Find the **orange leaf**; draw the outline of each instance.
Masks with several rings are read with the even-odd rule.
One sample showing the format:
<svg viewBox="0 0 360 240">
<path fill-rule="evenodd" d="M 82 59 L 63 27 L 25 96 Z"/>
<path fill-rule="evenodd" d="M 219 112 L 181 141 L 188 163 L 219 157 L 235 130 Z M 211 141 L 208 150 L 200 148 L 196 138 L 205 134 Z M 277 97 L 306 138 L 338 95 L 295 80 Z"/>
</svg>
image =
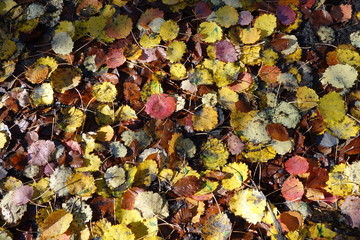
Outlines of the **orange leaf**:
<svg viewBox="0 0 360 240">
<path fill-rule="evenodd" d="M 272 138 L 279 141 L 285 141 L 289 140 L 289 136 L 287 130 L 282 124 L 276 123 L 271 123 L 273 124 L 269 124 L 266 126 L 266 130 L 267 132 L 271 137 Z"/>
<path fill-rule="evenodd" d="M 302 183 L 295 177 L 293 176 L 291 176 L 285 180 L 281 189 L 283 196 L 287 201 L 300 201 L 304 193 L 304 187 Z"/>
<path fill-rule="evenodd" d="M 299 156 L 294 156 L 287 160 L 285 164 L 285 168 L 289 173 L 297 175 L 300 174 L 307 172 L 309 168 L 309 163 L 306 158 Z"/>
<path fill-rule="evenodd" d="M 280 223 L 283 230 L 283 231 L 290 232 L 297 230 L 301 225 L 302 223 L 302 216 L 299 212 L 295 211 L 288 211 L 280 214 L 279 219 L 278 219 Z"/>
<path fill-rule="evenodd" d="M 73 215 L 61 209 L 51 213 L 44 221 L 41 227 L 42 231 L 42 236 L 45 237 L 51 237 L 59 235 L 65 233 L 73 219 Z"/>
</svg>

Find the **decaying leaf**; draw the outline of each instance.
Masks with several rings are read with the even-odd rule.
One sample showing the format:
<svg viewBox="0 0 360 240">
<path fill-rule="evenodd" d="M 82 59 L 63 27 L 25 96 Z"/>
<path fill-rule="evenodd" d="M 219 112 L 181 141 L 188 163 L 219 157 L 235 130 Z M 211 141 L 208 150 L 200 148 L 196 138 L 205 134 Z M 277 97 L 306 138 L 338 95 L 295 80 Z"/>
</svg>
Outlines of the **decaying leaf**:
<svg viewBox="0 0 360 240">
<path fill-rule="evenodd" d="M 215 239 L 221 240 L 225 240 L 228 239 L 231 233 L 231 229 L 232 229 L 231 223 L 227 215 L 223 213 L 219 213 L 217 214 L 212 216 L 206 221 L 201 230 L 202 237 L 206 240 Z"/>
</svg>

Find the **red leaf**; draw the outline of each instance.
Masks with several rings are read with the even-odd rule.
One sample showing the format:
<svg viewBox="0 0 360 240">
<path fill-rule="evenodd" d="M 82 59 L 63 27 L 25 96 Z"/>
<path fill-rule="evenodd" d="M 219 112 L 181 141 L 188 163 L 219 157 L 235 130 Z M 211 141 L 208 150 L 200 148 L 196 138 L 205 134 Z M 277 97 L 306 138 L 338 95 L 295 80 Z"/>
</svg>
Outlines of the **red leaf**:
<svg viewBox="0 0 360 240">
<path fill-rule="evenodd" d="M 16 205 L 22 205 L 28 203 L 32 197 L 34 192 L 33 187 L 25 185 L 22 186 L 18 188 L 14 191 L 14 196 L 13 200 Z"/>
<path fill-rule="evenodd" d="M 208 17 L 212 12 L 211 8 L 209 7 L 207 3 L 203 2 L 198 2 L 195 7 L 194 11 L 197 18 L 204 18 L 204 19 Z"/>
<path fill-rule="evenodd" d="M 222 41 L 218 41 L 215 46 L 216 53 L 216 57 L 220 60 L 226 62 L 234 62 L 237 60 L 238 56 L 238 55 L 233 44 L 226 40 L 220 40 Z"/>
<path fill-rule="evenodd" d="M 281 189 L 281 193 L 282 193 L 284 198 L 288 201 L 300 201 L 304 193 L 304 187 L 302 183 L 296 177 L 292 176 L 291 176 L 285 180 L 283 184 Z"/>
<path fill-rule="evenodd" d="M 239 93 L 249 88 L 253 82 L 253 79 L 250 73 L 241 73 L 240 75 L 239 73 L 238 79 L 237 81 L 227 86 L 232 90 Z"/>
<path fill-rule="evenodd" d="M 294 174 L 296 175 L 304 173 L 308 171 L 309 167 L 309 163 L 307 159 L 303 157 L 299 156 L 293 156 L 285 162 L 285 168 L 290 174 Z"/>
<path fill-rule="evenodd" d="M 163 93 L 161 94 L 154 94 L 150 96 L 146 104 L 145 105 L 145 112 L 149 114 L 152 118 L 160 119 L 164 119 L 170 116 L 176 109 L 176 103 L 175 98 L 167 94 Z"/>
<path fill-rule="evenodd" d="M 283 25 L 288 25 L 292 24 L 295 20 L 296 18 L 296 14 L 294 10 L 290 7 L 286 5 L 280 5 L 277 7 L 276 14 L 277 16 L 280 21 Z"/>
<path fill-rule="evenodd" d="M 125 63 L 126 59 L 124 55 L 123 54 L 123 50 L 121 49 L 112 49 L 111 51 L 106 54 L 106 64 L 107 64 L 109 68 L 115 68 L 120 66 Z"/>
</svg>

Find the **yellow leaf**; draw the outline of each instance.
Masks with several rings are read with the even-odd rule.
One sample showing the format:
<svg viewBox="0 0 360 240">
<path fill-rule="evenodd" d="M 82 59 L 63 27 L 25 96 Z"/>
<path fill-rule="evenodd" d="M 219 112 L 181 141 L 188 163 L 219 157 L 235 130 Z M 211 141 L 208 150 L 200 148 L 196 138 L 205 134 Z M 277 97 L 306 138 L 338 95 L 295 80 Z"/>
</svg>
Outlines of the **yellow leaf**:
<svg viewBox="0 0 360 240">
<path fill-rule="evenodd" d="M 97 107 L 95 118 L 96 123 L 101 126 L 104 125 L 108 125 L 113 123 L 115 119 L 115 116 L 114 109 L 110 108 L 111 107 L 107 104 L 102 104 Z"/>
<path fill-rule="evenodd" d="M 219 184 L 218 182 L 214 182 L 209 180 L 207 180 L 201 183 L 199 190 L 193 195 L 198 196 L 200 196 L 214 192 L 217 188 Z"/>
<path fill-rule="evenodd" d="M 138 118 L 136 114 L 135 110 L 134 110 L 128 105 L 124 105 L 120 107 L 119 108 L 115 113 L 115 120 L 118 121 L 124 121 L 136 119 Z"/>
<path fill-rule="evenodd" d="M 234 110 L 236 111 L 232 111 L 230 117 L 230 124 L 236 133 L 237 132 L 243 131 L 246 127 L 248 122 L 252 119 L 257 115 L 257 111 L 255 110 L 245 113 L 245 112 L 238 111 Z"/>
<path fill-rule="evenodd" d="M 102 142 L 110 142 L 114 135 L 114 131 L 112 127 L 110 125 L 106 125 L 99 128 L 96 133 L 96 140 Z"/>
<path fill-rule="evenodd" d="M 108 20 L 108 18 L 104 16 L 93 16 L 89 18 L 88 19 L 85 24 L 87 31 L 92 37 L 96 38 L 101 41 L 107 42 L 111 42 L 115 39 L 111 38 L 109 38 L 105 33 L 104 29 Z"/>
<path fill-rule="evenodd" d="M 242 29 L 240 32 L 240 37 L 241 41 L 245 44 L 252 44 L 256 42 L 260 39 L 261 35 L 261 31 L 259 29 L 255 28 L 245 28 L 247 29 Z"/>
<path fill-rule="evenodd" d="M 83 156 L 83 162 L 82 167 L 77 168 L 74 170 L 81 172 L 94 172 L 99 170 L 101 164 L 101 160 L 97 155 L 93 154 L 87 154 Z"/>
<path fill-rule="evenodd" d="M 241 55 L 240 59 L 242 63 L 247 64 L 253 66 L 261 63 L 260 53 L 261 49 L 261 46 L 259 46 L 255 45 L 255 46 L 254 46 L 247 45 L 243 46 Z"/>
<path fill-rule="evenodd" d="M 108 24 L 105 30 L 107 36 L 111 38 L 119 39 L 126 38 L 131 33 L 133 22 L 132 24 L 132 19 L 126 15 L 122 15 L 120 14 L 115 17 L 110 18 L 107 23 Z"/>
<path fill-rule="evenodd" d="M 28 33 L 34 30 L 37 26 L 39 22 L 39 18 L 35 18 L 27 20 L 23 21 L 20 21 L 18 22 L 16 27 L 17 29 L 17 31 L 21 32 Z"/>
<path fill-rule="evenodd" d="M 222 168 L 222 172 L 226 173 L 226 178 L 221 181 L 223 187 L 228 190 L 233 190 L 240 187 L 247 178 L 248 176 L 248 166 L 244 163 L 239 162 L 241 163 L 231 163 Z"/>
<path fill-rule="evenodd" d="M 187 77 L 187 73 L 186 69 L 184 65 L 179 63 L 174 63 L 176 64 L 172 64 L 170 68 L 171 79 L 174 80 L 181 80 Z"/>
<path fill-rule="evenodd" d="M 81 172 L 76 172 L 68 177 L 66 183 L 67 188 L 69 189 L 69 193 L 73 195 L 78 195 L 83 197 L 87 196 L 91 196 L 96 190 L 95 181 L 94 177 L 90 174 L 85 173 Z"/>
<path fill-rule="evenodd" d="M 330 122 L 326 122 L 326 126 L 331 133 L 336 137 L 340 138 L 341 139 L 349 139 L 350 137 L 354 137 L 358 135 L 360 128 L 359 124 L 353 119 L 347 116 L 346 115 L 343 119 L 337 122 L 332 121 Z"/>
<path fill-rule="evenodd" d="M 212 216 L 207 219 L 201 229 L 201 236 L 206 240 L 224 240 L 229 239 L 232 229 L 232 225 L 230 220 L 226 214 L 224 213 L 219 213 L 217 214 Z"/>
<path fill-rule="evenodd" d="M 36 182 L 30 185 L 34 188 L 33 201 L 34 201 L 38 204 L 42 204 L 47 203 L 52 199 L 56 196 L 55 195 L 54 192 L 50 189 L 49 188 L 49 183 L 50 185 L 49 178 L 47 177 L 45 177 Z"/>
<path fill-rule="evenodd" d="M 207 169 L 218 169 L 226 164 L 227 160 L 229 156 L 229 153 L 226 148 L 225 144 L 216 138 L 212 138 L 212 139 L 207 140 L 203 147 L 203 151 L 200 158 L 201 158 L 202 162 Z"/>
<path fill-rule="evenodd" d="M 111 223 L 105 218 L 103 218 L 96 222 L 94 222 L 92 223 L 91 232 L 92 237 L 96 238 L 99 237 L 103 237 L 104 233 L 108 231 L 110 229 L 111 225 Z"/>
<path fill-rule="evenodd" d="M 36 107 L 37 106 L 52 104 L 54 99 L 53 95 L 54 93 L 53 88 L 52 88 L 50 83 L 42 83 L 42 84 L 36 87 L 33 91 L 30 96 L 30 98 L 32 105 Z"/>
<path fill-rule="evenodd" d="M 334 238 L 337 234 L 337 233 L 331 230 L 323 223 L 315 223 L 317 224 L 313 224 L 309 229 L 309 237 L 312 239 L 334 239 Z"/>
<path fill-rule="evenodd" d="M 154 181 L 158 173 L 158 168 L 157 163 L 153 160 L 146 160 L 137 165 L 137 172 L 136 172 L 134 184 L 138 186 L 142 185 L 149 186 L 150 186 L 151 182 Z"/>
<path fill-rule="evenodd" d="M 236 25 L 238 22 L 239 16 L 237 10 L 233 7 L 226 5 L 216 11 L 216 20 L 219 24 L 221 26 L 228 28 L 233 25 Z"/>
<path fill-rule="evenodd" d="M 63 234 L 69 227 L 73 219 L 73 214 L 69 213 L 64 210 L 58 210 L 53 212 L 46 218 L 41 226 L 42 233 L 42 237 L 53 237 L 57 235 Z"/>
<path fill-rule="evenodd" d="M 235 215 L 240 216 L 247 220 L 250 223 L 256 224 L 256 223 L 260 222 L 265 213 L 266 203 L 266 198 L 263 193 L 256 190 L 250 189 L 246 189 L 235 193 L 235 194 L 231 199 L 229 203 L 229 208 Z"/>
<path fill-rule="evenodd" d="M 115 100 L 116 99 L 117 91 L 116 87 L 112 83 L 108 82 L 98 82 L 93 86 L 92 93 L 98 102 L 111 102 Z"/>
<path fill-rule="evenodd" d="M 121 239 L 126 240 L 134 240 L 135 238 L 135 237 L 131 230 L 124 224 L 116 224 L 118 225 L 114 225 L 107 229 L 107 230 L 102 237 L 102 240 L 117 240 Z"/>
<path fill-rule="evenodd" d="M 264 65 L 269 66 L 274 66 L 276 64 L 279 57 L 278 53 L 273 50 L 274 49 L 268 48 L 264 50 L 263 50 L 261 54 L 261 60 Z"/>
<path fill-rule="evenodd" d="M 129 228 L 131 229 L 134 234 L 136 239 L 148 239 L 152 236 L 156 236 L 158 232 L 158 219 L 155 217 L 147 219 L 143 219 L 140 221 L 134 222 L 129 224 Z"/>
<path fill-rule="evenodd" d="M 352 190 L 353 183 L 350 182 L 348 178 L 344 173 L 346 166 L 344 163 L 336 165 L 330 172 L 329 175 L 329 179 L 326 183 L 326 185 L 325 190 L 334 195 L 343 197 L 348 195 L 351 194 Z"/>
<path fill-rule="evenodd" d="M 154 218 L 152 217 L 157 216 L 161 218 L 165 218 L 169 216 L 168 202 L 158 193 L 155 193 L 151 191 L 145 191 L 143 192 L 139 192 L 136 197 L 134 207 L 139 210 L 142 214 L 143 218 L 149 219 L 150 218 Z"/>
<path fill-rule="evenodd" d="M 271 35 L 274 31 L 277 25 L 277 18 L 272 14 L 263 14 L 261 15 L 255 19 L 254 26 L 256 28 L 262 31 L 261 32 L 262 37 L 266 37 Z"/>
<path fill-rule="evenodd" d="M 222 29 L 214 22 L 204 22 L 199 25 L 198 33 L 202 36 L 202 40 L 205 42 L 209 43 L 213 43 L 219 40 L 221 40 L 222 36 Z"/>
<path fill-rule="evenodd" d="M 43 65 L 50 67 L 51 71 L 50 71 L 49 75 L 54 71 L 56 70 L 58 66 L 57 61 L 53 58 L 48 56 L 46 57 L 42 57 L 38 59 L 37 58 L 36 64 Z"/>
<path fill-rule="evenodd" d="M 305 111 L 309 109 L 317 106 L 319 101 L 319 97 L 318 96 L 314 90 L 305 86 L 301 87 L 300 86 L 297 90 L 296 95 L 297 98 L 296 105 L 300 111 Z"/>
<path fill-rule="evenodd" d="M 0 60 L 8 60 L 15 52 L 17 48 L 16 43 L 13 41 L 9 39 L 1 39 L 0 42 Z"/>
<path fill-rule="evenodd" d="M 56 26 L 55 33 L 62 32 L 66 32 L 71 36 L 69 37 L 74 37 L 75 35 L 75 28 L 72 22 L 68 21 L 61 21 L 60 20 L 59 25 Z"/>
<path fill-rule="evenodd" d="M 194 170 L 189 166 L 182 166 L 184 167 L 180 167 L 180 169 L 175 172 L 175 175 L 173 179 L 172 180 L 172 184 L 174 184 L 180 180 L 182 178 L 186 176 L 194 176 L 198 178 L 200 178 L 200 174 L 195 170 Z"/>
<path fill-rule="evenodd" d="M 237 93 L 227 87 L 223 87 L 218 90 L 218 100 L 221 105 L 228 109 L 232 111 L 235 110 L 235 103 L 239 101 L 239 97 Z"/>
<path fill-rule="evenodd" d="M 243 151 L 243 156 L 246 158 L 250 159 L 251 161 L 266 162 L 269 160 L 274 159 L 276 155 L 276 151 L 275 150 L 271 145 L 269 146 L 265 146 L 261 144 L 257 145 L 253 145 L 252 143 L 248 143 L 246 146 L 244 153 Z"/>
<path fill-rule="evenodd" d="M 184 54 L 186 50 L 186 45 L 184 42 L 175 40 L 169 44 L 166 52 L 167 54 L 167 59 L 171 62 L 179 62 Z"/>
<path fill-rule="evenodd" d="M 285 58 L 287 62 L 296 62 L 300 61 L 300 60 L 302 56 L 302 49 L 299 47 L 297 47 L 295 51 L 293 53 L 286 55 L 285 53 Z"/>
<path fill-rule="evenodd" d="M 334 122 L 341 121 L 345 116 L 345 112 L 346 114 L 345 107 L 345 103 L 339 93 L 335 92 L 330 92 L 322 97 L 319 102 L 318 109 L 325 122 L 329 122 L 336 121 Z"/>
<path fill-rule="evenodd" d="M 134 209 L 130 210 L 126 209 L 122 209 L 122 201 L 120 200 L 121 201 L 116 200 L 116 208 L 115 215 L 118 222 L 122 224 L 129 225 L 130 223 L 137 222 L 143 220 L 142 215 L 141 217 L 140 211 Z"/>
<path fill-rule="evenodd" d="M 360 194 L 360 161 L 356 161 L 345 167 L 344 173 L 347 177 L 349 180 L 349 182 L 353 183 L 353 193 L 354 193 L 359 196 Z"/>
<path fill-rule="evenodd" d="M 139 42 L 142 47 L 148 48 L 152 48 L 156 47 L 160 44 L 161 38 L 159 34 L 155 33 L 147 33 L 143 35 L 142 36 Z"/>
<path fill-rule="evenodd" d="M 339 63 L 343 64 L 347 64 L 355 67 L 358 68 L 360 67 L 360 54 L 355 50 L 343 48 L 340 45 L 340 47 L 336 49 L 336 56 Z"/>
<path fill-rule="evenodd" d="M 177 23 L 173 20 L 167 20 L 161 25 L 159 33 L 161 37 L 164 41 L 169 41 L 174 40 L 177 36 L 180 28 L 179 27 Z"/>
<path fill-rule="evenodd" d="M 192 117 L 193 127 L 195 131 L 208 131 L 213 129 L 217 126 L 218 122 L 218 114 L 216 110 L 214 108 L 210 107 L 205 107 L 195 113 Z"/>
<path fill-rule="evenodd" d="M 140 93 L 141 99 L 143 102 L 147 102 L 148 97 L 149 97 L 154 94 L 158 94 L 163 92 L 163 90 L 161 84 L 158 80 L 152 80 L 148 82 L 144 84 L 144 85 L 142 88 Z"/>
<path fill-rule="evenodd" d="M 192 84 L 197 85 L 212 85 L 214 82 L 213 77 L 209 70 L 207 69 L 203 69 L 197 68 L 189 71 L 189 79 Z"/>
<path fill-rule="evenodd" d="M 215 64 L 212 66 L 214 83 L 215 82 L 217 87 L 223 87 L 227 85 L 232 83 L 238 79 L 238 76 L 241 69 L 239 65 L 237 63 L 233 62 L 229 63 L 226 63 L 219 61 L 214 60 Z"/>
</svg>

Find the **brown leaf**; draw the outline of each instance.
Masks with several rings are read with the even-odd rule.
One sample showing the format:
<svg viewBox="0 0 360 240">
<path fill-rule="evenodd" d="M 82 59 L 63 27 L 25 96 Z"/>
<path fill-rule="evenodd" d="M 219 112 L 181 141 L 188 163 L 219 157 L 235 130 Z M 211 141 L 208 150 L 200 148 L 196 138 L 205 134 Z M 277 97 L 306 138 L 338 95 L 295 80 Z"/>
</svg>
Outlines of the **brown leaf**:
<svg viewBox="0 0 360 240">
<path fill-rule="evenodd" d="M 114 208 L 115 200 L 112 198 L 103 198 L 102 196 L 98 196 L 94 198 L 93 197 L 89 203 L 93 212 L 94 219 L 92 220 L 95 221 L 105 218 L 113 218 L 114 216 Z"/>
<path fill-rule="evenodd" d="M 342 5 L 334 6 L 332 7 L 331 11 L 331 15 L 335 20 L 337 22 L 346 22 L 351 19 L 352 15 L 352 5 L 348 4 L 340 4 Z"/>
<path fill-rule="evenodd" d="M 301 214 L 299 212 L 295 211 L 288 211 L 280 214 L 279 219 L 280 225 L 281 223 L 281 228 L 286 232 L 291 232 L 296 230 L 301 226 L 302 222 L 303 219 Z"/>
<path fill-rule="evenodd" d="M 266 128 L 267 133 L 275 140 L 281 141 L 285 141 L 289 140 L 289 137 L 287 129 L 281 124 L 277 123 L 271 123 L 267 125 Z"/>
<path fill-rule="evenodd" d="M 192 195 L 199 189 L 200 185 L 200 181 L 197 177 L 193 176 L 187 176 L 182 178 L 173 185 L 173 192 L 179 196 L 186 197 L 188 197 Z"/>
</svg>

